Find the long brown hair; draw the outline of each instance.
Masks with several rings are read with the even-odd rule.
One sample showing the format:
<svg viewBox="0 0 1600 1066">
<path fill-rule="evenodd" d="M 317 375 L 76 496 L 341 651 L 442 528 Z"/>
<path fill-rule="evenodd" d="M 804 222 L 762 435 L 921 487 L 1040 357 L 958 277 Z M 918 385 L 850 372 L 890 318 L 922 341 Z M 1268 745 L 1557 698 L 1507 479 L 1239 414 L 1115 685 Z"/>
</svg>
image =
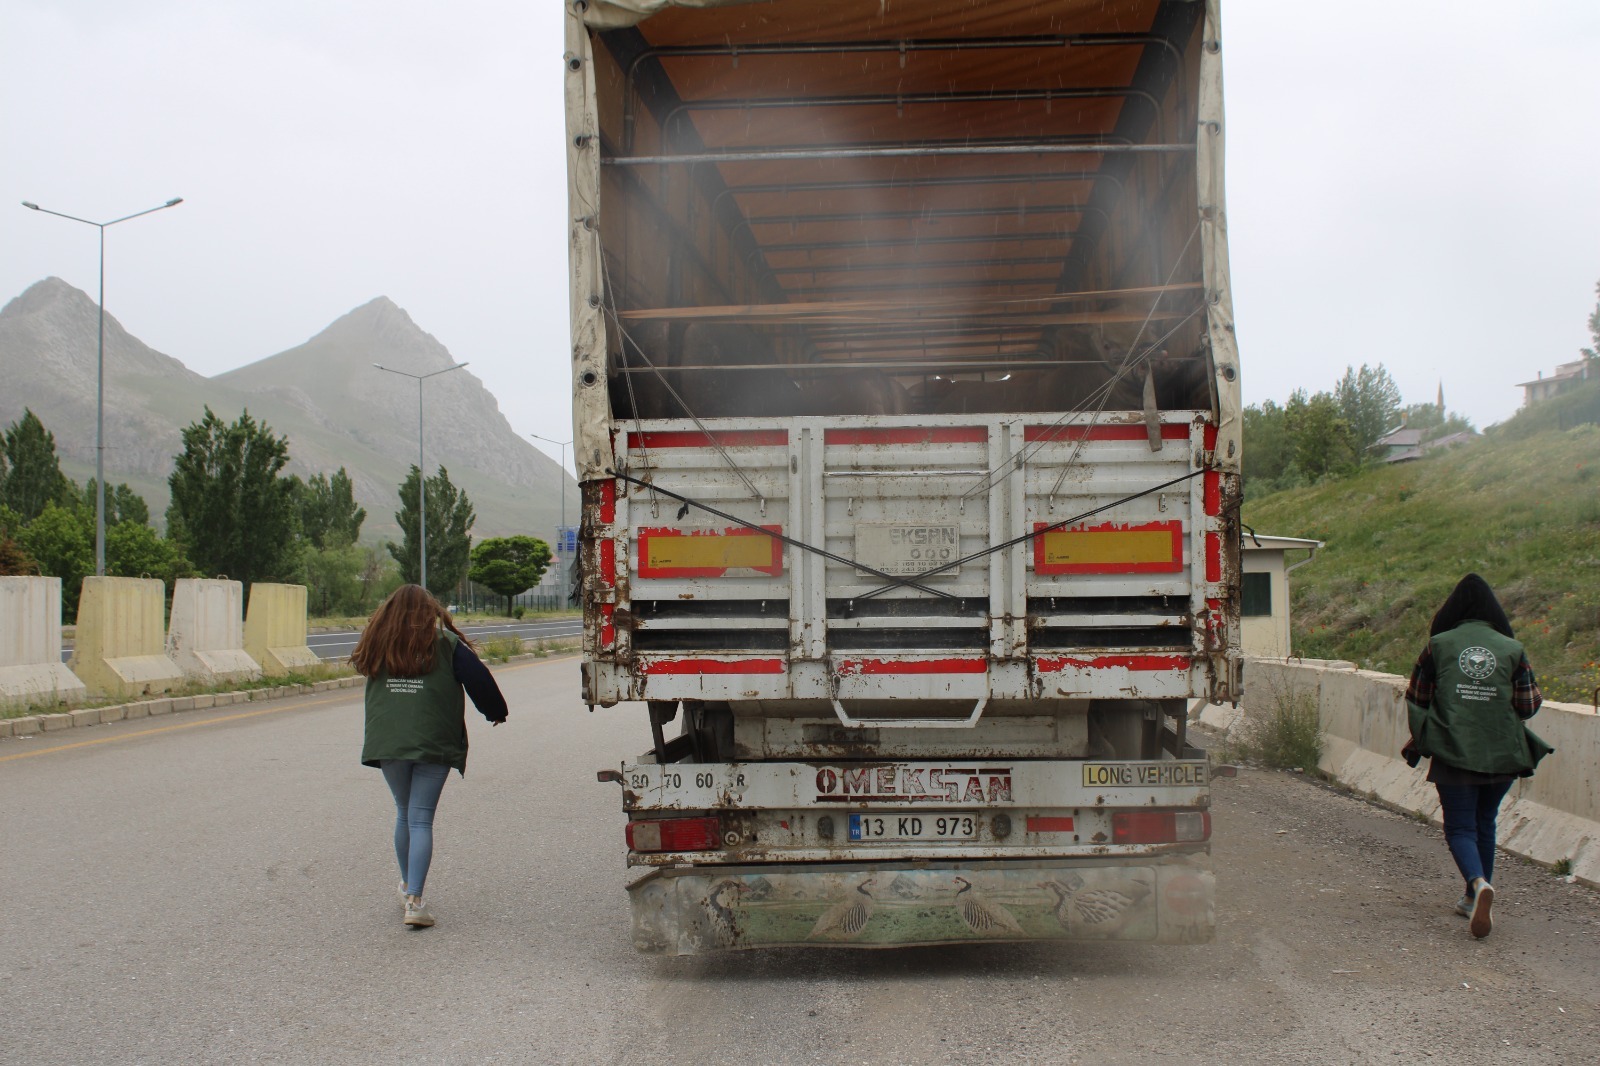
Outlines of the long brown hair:
<svg viewBox="0 0 1600 1066">
<path fill-rule="evenodd" d="M 472 643 L 455 625 L 450 614 L 428 591 L 416 584 L 406 584 L 397 589 L 374 611 L 350 656 L 350 661 L 359 674 L 370 677 L 380 674 L 401 677 L 415 677 L 429 673 L 436 667 L 435 650 L 440 628 L 447 629 L 470 647 Z"/>
</svg>

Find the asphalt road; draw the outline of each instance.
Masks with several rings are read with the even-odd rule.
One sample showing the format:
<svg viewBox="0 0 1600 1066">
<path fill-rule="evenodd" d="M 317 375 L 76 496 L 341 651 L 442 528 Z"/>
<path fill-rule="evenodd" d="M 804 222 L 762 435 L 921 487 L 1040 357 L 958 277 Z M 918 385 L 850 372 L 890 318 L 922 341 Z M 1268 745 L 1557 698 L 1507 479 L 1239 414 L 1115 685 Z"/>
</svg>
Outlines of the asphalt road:
<svg viewBox="0 0 1600 1066">
<path fill-rule="evenodd" d="M 0 1062 L 11 1063 L 800 1063 L 1535 1063 L 1592 1061 L 1600 1026 L 1600 898 L 1524 863 L 1502 859 L 1495 934 L 1474 942 L 1450 907 L 1459 888 L 1436 830 L 1288 775 L 1249 771 L 1216 787 L 1219 941 L 1212 946 L 1028 945 L 862 952 L 834 949 L 660 959 L 635 955 L 629 941 L 619 793 L 593 773 L 648 745 L 642 706 L 588 712 L 578 703 L 576 659 L 513 663 L 496 671 L 514 709 L 508 726 L 473 720 L 470 774 L 446 787 L 428 896 L 439 925 L 416 932 L 401 927 L 390 841 L 392 809 L 378 772 L 357 764 L 361 727 L 359 689 L 0 742 L 0 907 Z"/>
<path fill-rule="evenodd" d="M 575 617 L 550 621 L 524 622 L 496 625 L 462 626 L 462 631 L 475 641 L 518 636 L 528 642 L 544 639 L 564 638 L 578 636 L 582 634 L 582 619 Z M 349 655 L 357 642 L 359 631 L 309 633 L 306 645 L 323 660 L 341 659 Z M 64 663 L 71 659 L 72 645 L 64 645 L 61 651 L 61 658 Z"/>
</svg>

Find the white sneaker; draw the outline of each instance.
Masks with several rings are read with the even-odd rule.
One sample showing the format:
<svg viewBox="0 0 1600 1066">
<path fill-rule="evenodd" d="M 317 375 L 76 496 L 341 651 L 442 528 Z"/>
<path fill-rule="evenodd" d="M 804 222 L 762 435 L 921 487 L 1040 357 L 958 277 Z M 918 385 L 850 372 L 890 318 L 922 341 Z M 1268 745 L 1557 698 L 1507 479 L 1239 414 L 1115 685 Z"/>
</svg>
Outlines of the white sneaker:
<svg viewBox="0 0 1600 1066">
<path fill-rule="evenodd" d="M 1456 913 L 1464 917 L 1470 918 L 1472 915 L 1473 900 L 1471 892 L 1466 892 L 1460 899 L 1455 906 Z"/>
<path fill-rule="evenodd" d="M 403 906 L 407 895 L 406 890 L 406 885 L 403 878 L 398 885 L 398 894 Z"/>
<path fill-rule="evenodd" d="M 436 921 L 420 896 L 408 896 L 405 901 L 405 908 L 403 923 L 408 926 L 417 927 L 432 927 Z"/>
<path fill-rule="evenodd" d="M 1490 934 L 1492 927 L 1491 909 L 1495 893 L 1489 882 L 1480 878 L 1475 883 L 1469 929 L 1474 938 L 1482 939 Z"/>
</svg>

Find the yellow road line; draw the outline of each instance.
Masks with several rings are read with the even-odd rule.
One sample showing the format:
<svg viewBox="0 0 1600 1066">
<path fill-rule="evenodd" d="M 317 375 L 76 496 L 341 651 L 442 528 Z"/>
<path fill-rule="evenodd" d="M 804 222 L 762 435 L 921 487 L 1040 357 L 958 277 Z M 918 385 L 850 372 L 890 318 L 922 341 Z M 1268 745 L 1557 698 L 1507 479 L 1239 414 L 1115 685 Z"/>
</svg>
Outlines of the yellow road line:
<svg viewBox="0 0 1600 1066">
<path fill-rule="evenodd" d="M 299 710 L 341 701 L 341 698 L 331 698 L 289 706 L 278 706 L 212 718 L 202 721 L 192 721 L 94 739 L 56 745 L 35 750 L 0 756 L 0 763 L 41 755 L 203 726 L 244 719 L 287 710 Z M 501 665 L 500 670 L 510 670 L 562 661 L 562 659 L 540 659 L 514 665 Z M 349 699 L 359 698 L 359 694 L 353 694 Z"/>
</svg>

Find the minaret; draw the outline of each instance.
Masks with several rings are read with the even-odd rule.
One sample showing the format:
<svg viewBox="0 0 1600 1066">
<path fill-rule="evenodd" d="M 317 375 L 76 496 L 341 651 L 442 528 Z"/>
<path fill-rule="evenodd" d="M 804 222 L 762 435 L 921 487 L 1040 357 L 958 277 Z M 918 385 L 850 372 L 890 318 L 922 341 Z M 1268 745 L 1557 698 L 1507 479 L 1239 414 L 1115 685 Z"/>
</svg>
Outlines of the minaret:
<svg viewBox="0 0 1600 1066">
<path fill-rule="evenodd" d="M 1442 378 L 1439 383 L 1437 397 L 1437 408 L 1442 419 L 1445 414 L 1445 404 L 1442 383 Z"/>
</svg>

